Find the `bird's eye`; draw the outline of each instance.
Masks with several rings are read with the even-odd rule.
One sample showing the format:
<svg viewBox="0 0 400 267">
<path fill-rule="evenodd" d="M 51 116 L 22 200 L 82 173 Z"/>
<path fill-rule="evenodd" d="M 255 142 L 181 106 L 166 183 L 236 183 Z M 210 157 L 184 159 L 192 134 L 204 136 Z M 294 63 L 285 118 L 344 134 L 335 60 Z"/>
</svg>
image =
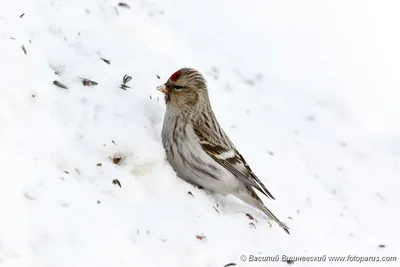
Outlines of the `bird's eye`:
<svg viewBox="0 0 400 267">
<path fill-rule="evenodd" d="M 178 89 L 177 90 L 184 88 L 183 86 L 175 85 L 174 84 L 174 89 Z"/>
</svg>

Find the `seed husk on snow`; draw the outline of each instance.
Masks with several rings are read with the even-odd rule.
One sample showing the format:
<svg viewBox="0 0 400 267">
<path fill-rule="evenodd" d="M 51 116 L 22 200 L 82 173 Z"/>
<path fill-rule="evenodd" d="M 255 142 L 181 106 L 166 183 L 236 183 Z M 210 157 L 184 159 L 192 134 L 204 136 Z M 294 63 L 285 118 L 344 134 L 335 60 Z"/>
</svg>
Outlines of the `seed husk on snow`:
<svg viewBox="0 0 400 267">
<path fill-rule="evenodd" d="M 118 156 L 114 156 L 112 159 L 112 162 L 117 165 L 121 162 L 122 158 L 123 157 Z"/>
<path fill-rule="evenodd" d="M 126 74 L 125 74 L 123 78 L 123 84 L 125 84 L 132 80 L 132 77 Z"/>
<path fill-rule="evenodd" d="M 129 9 L 130 9 L 130 7 L 127 3 L 121 2 L 117 4 L 119 5 L 117 6 L 123 7 Z"/>
<path fill-rule="evenodd" d="M 126 88 L 132 88 L 130 86 L 123 84 L 121 84 L 120 88 L 124 90 L 128 89 Z"/>
<path fill-rule="evenodd" d="M 117 185 L 121 188 L 122 188 L 120 181 L 118 179 L 114 179 L 112 182 L 112 184 Z"/>
<path fill-rule="evenodd" d="M 203 235 L 196 235 L 196 238 L 199 240 L 203 240 L 207 238 Z"/>
<path fill-rule="evenodd" d="M 101 60 L 105 62 L 105 63 L 110 65 L 111 61 L 107 59 L 103 58 L 100 58 Z"/>
<path fill-rule="evenodd" d="M 128 88 L 132 88 L 126 84 L 133 79 L 132 78 L 132 77 L 126 74 L 123 77 L 121 86 L 120 87 L 121 89 L 126 90 Z"/>
<path fill-rule="evenodd" d="M 56 80 L 54 80 L 53 83 L 55 85 L 58 87 L 65 89 L 68 89 L 68 87 L 64 85 L 64 84 Z"/>
<path fill-rule="evenodd" d="M 98 85 L 98 83 L 92 80 L 91 80 L 84 78 L 82 80 L 82 84 L 85 86 L 94 86 Z"/>
</svg>

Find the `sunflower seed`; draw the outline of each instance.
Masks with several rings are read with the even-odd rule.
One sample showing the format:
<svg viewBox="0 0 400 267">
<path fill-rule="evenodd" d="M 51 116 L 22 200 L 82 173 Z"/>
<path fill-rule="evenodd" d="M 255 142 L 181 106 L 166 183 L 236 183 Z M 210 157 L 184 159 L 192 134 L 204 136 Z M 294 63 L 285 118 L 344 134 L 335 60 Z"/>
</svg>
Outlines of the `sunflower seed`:
<svg viewBox="0 0 400 267">
<path fill-rule="evenodd" d="M 59 87 L 64 89 L 68 89 L 69 88 L 62 83 L 56 80 L 55 81 L 54 79 L 53 84 Z"/>
</svg>

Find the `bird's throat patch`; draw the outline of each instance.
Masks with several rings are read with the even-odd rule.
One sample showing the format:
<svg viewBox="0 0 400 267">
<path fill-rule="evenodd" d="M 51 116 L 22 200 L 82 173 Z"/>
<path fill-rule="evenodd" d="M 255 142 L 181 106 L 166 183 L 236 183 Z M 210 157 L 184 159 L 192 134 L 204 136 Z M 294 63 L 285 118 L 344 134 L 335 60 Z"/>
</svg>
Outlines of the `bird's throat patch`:
<svg viewBox="0 0 400 267">
<path fill-rule="evenodd" d="M 165 93 L 164 97 L 165 101 L 165 103 L 169 103 L 170 101 L 170 94 L 169 93 Z"/>
</svg>

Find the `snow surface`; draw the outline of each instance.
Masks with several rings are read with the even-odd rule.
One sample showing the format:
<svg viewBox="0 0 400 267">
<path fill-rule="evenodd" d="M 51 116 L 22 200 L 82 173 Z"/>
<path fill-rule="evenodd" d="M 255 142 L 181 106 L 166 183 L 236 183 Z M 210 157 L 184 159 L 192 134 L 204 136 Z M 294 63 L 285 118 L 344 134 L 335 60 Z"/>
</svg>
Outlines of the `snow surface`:
<svg viewBox="0 0 400 267">
<path fill-rule="evenodd" d="M 0 0 L 0 180 L 0 266 L 58 267 L 149 266 L 222 267 L 230 263 L 240 266 L 287 266 L 286 262 L 241 262 L 240 255 L 269 256 L 400 256 L 399 206 L 400 200 L 400 90 L 400 65 L 399 4 L 395 1 L 279 1 L 254 0 L 242 1 L 126 0 L 129 9 L 111 0 Z M 232 198 L 213 197 L 179 179 L 165 160 L 160 138 L 161 124 L 165 108 L 162 96 L 155 88 L 182 66 L 194 67 L 205 73 L 209 83 L 211 100 L 220 122 L 255 172 L 275 197 L 277 201 L 266 200 L 268 207 L 292 229 L 290 237 L 258 211 Z M 119 88 L 125 73 L 133 77 L 125 91 Z M 326 261 L 323 266 L 351 266 L 364 264 L 352 262 L 333 263 Z M 98 86 L 83 86 L 80 77 L 96 81 Z M 295 262 L 293 266 L 316 266 L 321 264 L 309 262 Z M 68 90 L 53 85 L 54 79 L 65 84 Z M 382 263 L 386 266 L 398 266 L 398 262 Z"/>
</svg>

